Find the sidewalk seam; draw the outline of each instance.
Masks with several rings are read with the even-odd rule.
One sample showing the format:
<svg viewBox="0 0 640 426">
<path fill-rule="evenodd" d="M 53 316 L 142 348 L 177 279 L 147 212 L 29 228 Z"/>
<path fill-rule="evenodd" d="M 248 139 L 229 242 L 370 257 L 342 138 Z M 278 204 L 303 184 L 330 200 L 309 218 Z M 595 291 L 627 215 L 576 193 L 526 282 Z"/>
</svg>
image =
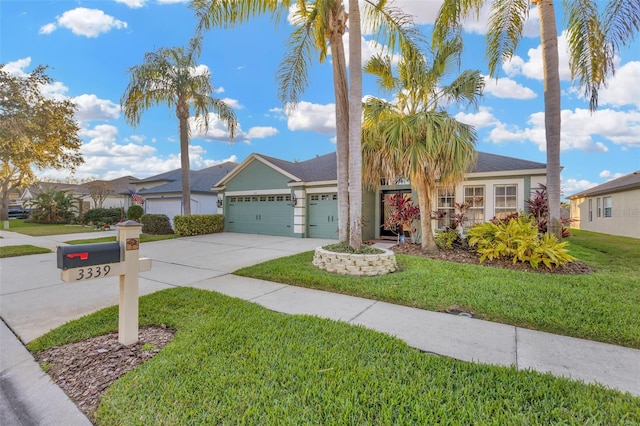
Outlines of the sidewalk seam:
<svg viewBox="0 0 640 426">
<path fill-rule="evenodd" d="M 375 305 L 379 303 L 378 301 L 373 301 L 373 303 L 368 306 L 363 310 L 347 321 L 347 323 L 350 323 L 373 307 Z"/>
<path fill-rule="evenodd" d="M 518 327 L 514 327 L 515 329 L 514 337 L 515 349 L 515 366 L 516 370 L 520 370 L 519 366 L 518 355 Z"/>
</svg>

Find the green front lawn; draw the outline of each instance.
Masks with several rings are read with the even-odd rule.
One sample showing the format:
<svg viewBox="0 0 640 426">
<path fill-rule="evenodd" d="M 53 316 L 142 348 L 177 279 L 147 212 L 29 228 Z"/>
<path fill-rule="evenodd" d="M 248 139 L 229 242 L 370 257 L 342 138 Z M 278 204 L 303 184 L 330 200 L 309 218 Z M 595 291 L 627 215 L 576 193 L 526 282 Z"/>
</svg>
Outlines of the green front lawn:
<svg viewBox="0 0 640 426">
<path fill-rule="evenodd" d="M 116 241 L 116 236 L 109 236 L 105 237 L 88 239 L 81 239 L 65 241 L 65 243 L 73 245 L 84 244 L 97 243 L 108 242 L 112 242 Z M 140 234 L 140 241 L 141 243 L 157 241 L 179 238 L 179 235 L 175 234 L 156 235 L 146 234 Z"/>
<path fill-rule="evenodd" d="M 140 298 L 140 326 L 164 324 L 177 329 L 174 340 L 154 357 L 113 384 L 103 396 L 95 421 L 99 425 L 199 425 L 222 424 L 273 425 L 314 424 L 330 425 L 409 424 L 494 424 L 498 425 L 551 424 L 640 424 L 640 399 L 595 385 L 588 385 L 547 374 L 469 363 L 423 353 L 388 335 L 363 328 L 310 316 L 278 314 L 252 303 L 211 292 L 188 288 L 173 288 Z M 111 307 L 67 324 L 30 343 L 28 349 L 35 351 L 116 331 L 118 326 L 117 307 Z"/>
<path fill-rule="evenodd" d="M 96 230 L 95 226 L 74 225 L 56 224 L 46 224 L 28 223 L 21 219 L 13 219 L 9 221 L 9 228 L 4 230 L 6 230 L 32 236 L 44 236 L 68 234 L 78 233 L 93 232 L 99 233 L 100 231 Z"/>
<path fill-rule="evenodd" d="M 571 254 L 596 269 L 595 273 L 584 275 L 562 275 L 514 271 L 483 266 L 462 264 L 403 255 L 396 256 L 401 268 L 400 272 L 378 277 L 355 277 L 332 274 L 316 269 L 311 263 L 313 252 L 308 252 L 259 264 L 234 272 L 239 275 L 368 298 L 435 311 L 444 311 L 451 308 L 464 309 L 483 319 L 559 334 L 626 346 L 640 349 L 640 261 L 640 240 L 581 231 L 572 231 L 575 235 L 569 239 Z"/>
<path fill-rule="evenodd" d="M 51 250 L 44 248 L 31 245 L 18 245 L 12 246 L 0 247 L 0 258 L 1 258 L 30 255 L 37 254 L 50 253 Z"/>
</svg>

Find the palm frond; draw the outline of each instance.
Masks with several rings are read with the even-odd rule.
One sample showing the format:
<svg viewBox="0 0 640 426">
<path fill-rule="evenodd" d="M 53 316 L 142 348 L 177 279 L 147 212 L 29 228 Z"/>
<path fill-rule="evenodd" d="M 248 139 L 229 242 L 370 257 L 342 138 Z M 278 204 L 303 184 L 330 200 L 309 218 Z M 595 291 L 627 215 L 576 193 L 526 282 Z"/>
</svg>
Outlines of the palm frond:
<svg viewBox="0 0 640 426">
<path fill-rule="evenodd" d="M 371 27 L 373 38 L 377 41 L 388 46 L 389 51 L 394 51 L 400 48 L 419 50 L 418 46 L 424 42 L 424 37 L 419 28 L 414 25 L 413 16 L 404 12 L 399 8 L 389 6 L 386 0 L 364 0 L 363 15 Z"/>
<path fill-rule="evenodd" d="M 309 27 L 305 25 L 297 28 L 293 31 L 288 41 L 287 53 L 276 70 L 276 80 L 278 83 L 278 97 L 284 103 L 297 104 L 301 95 L 308 85 L 308 70 L 312 60 L 311 52 L 315 47 L 313 36 Z"/>
<path fill-rule="evenodd" d="M 270 13 L 272 18 L 276 25 L 278 24 L 280 19 L 287 14 L 291 1 L 286 0 L 192 0 L 189 6 L 195 13 L 198 23 L 195 31 L 200 35 L 203 31 L 215 28 L 223 28 L 228 29 L 247 22 L 250 18 Z"/>
<path fill-rule="evenodd" d="M 612 47 L 607 42 L 603 25 L 600 21 L 597 2 L 593 0 L 582 0 L 565 2 L 565 11 L 567 18 L 567 26 L 569 50 L 569 61 L 572 77 L 578 79 L 579 83 L 584 89 L 585 96 L 589 101 L 589 107 L 591 111 L 596 110 L 598 105 L 598 92 L 601 87 L 606 86 L 606 77 L 614 71 L 614 57 Z"/>
<path fill-rule="evenodd" d="M 627 46 L 634 40 L 635 36 L 640 30 L 640 0 L 610 0 L 607 4 L 604 13 L 604 32 L 607 43 L 614 47 L 615 52 L 619 52 L 622 47 Z"/>
<path fill-rule="evenodd" d="M 487 41 L 487 51 L 489 72 L 492 77 L 496 77 L 499 68 L 503 62 L 510 59 L 513 55 L 522 36 L 525 21 L 527 20 L 529 13 L 529 0 L 501 0 L 493 2 L 491 16 L 489 20 L 489 29 L 486 37 Z"/>
<path fill-rule="evenodd" d="M 478 17 L 482 6 L 488 0 L 444 0 L 440 8 L 434 25 L 434 29 L 432 33 L 432 48 L 439 48 L 447 39 L 460 37 L 462 32 L 462 25 L 465 18 L 474 12 L 476 17 Z"/>
<path fill-rule="evenodd" d="M 397 86 L 397 82 L 393 75 L 392 69 L 391 58 L 387 55 L 383 55 L 377 54 L 370 58 L 363 68 L 365 72 L 377 77 L 376 81 L 380 88 L 386 91 L 393 91 Z"/>
</svg>

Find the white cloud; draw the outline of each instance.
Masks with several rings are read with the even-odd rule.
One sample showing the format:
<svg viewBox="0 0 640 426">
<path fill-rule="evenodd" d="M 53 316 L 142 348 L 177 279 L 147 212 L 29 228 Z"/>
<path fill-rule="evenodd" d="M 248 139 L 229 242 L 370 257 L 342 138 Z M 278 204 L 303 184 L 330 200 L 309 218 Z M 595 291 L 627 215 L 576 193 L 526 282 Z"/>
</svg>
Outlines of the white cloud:
<svg viewBox="0 0 640 426">
<path fill-rule="evenodd" d="M 625 175 L 624 173 L 613 173 L 609 170 L 604 170 L 599 173 L 599 177 L 600 177 L 607 180 L 608 181 L 616 179 Z"/>
<path fill-rule="evenodd" d="M 260 139 L 272 136 L 278 134 L 278 130 L 276 128 L 269 126 L 257 126 L 249 129 L 246 136 L 250 139 Z"/>
<path fill-rule="evenodd" d="M 289 130 L 294 131 L 301 130 L 333 135 L 336 131 L 335 124 L 335 103 L 323 105 L 303 101 L 298 104 L 296 108 L 287 115 L 287 125 Z"/>
<path fill-rule="evenodd" d="M 599 105 L 605 105 L 620 106 L 633 105 L 640 109 L 640 83 L 638 85 L 640 73 L 640 61 L 633 61 L 625 64 L 617 69 L 615 76 L 611 77 L 608 82 L 608 87 L 600 91 L 599 96 Z"/>
<path fill-rule="evenodd" d="M 83 122 L 97 120 L 103 120 L 116 119 L 119 117 L 121 109 L 119 105 L 112 102 L 110 100 L 100 99 L 95 94 L 84 94 L 71 99 L 78 106 L 78 110 L 76 112 L 76 117 L 78 120 Z"/>
<path fill-rule="evenodd" d="M 81 7 L 64 12 L 61 16 L 56 18 L 56 23 L 50 23 L 43 26 L 40 30 L 40 34 L 51 34 L 58 26 L 66 28 L 70 30 L 75 34 L 91 38 L 97 37 L 99 34 L 108 32 L 112 29 L 118 29 L 127 28 L 127 23 L 116 19 L 112 16 L 105 14 L 102 10 Z"/>
<path fill-rule="evenodd" d="M 223 98 L 222 101 L 230 107 L 237 110 L 242 109 L 243 109 L 243 106 L 238 100 L 229 98 Z"/>
<path fill-rule="evenodd" d="M 497 125 L 500 123 L 491 112 L 490 108 L 481 106 L 477 112 L 473 113 L 468 113 L 460 112 L 456 114 L 454 118 L 458 121 L 467 124 L 474 126 L 477 129 Z"/>
<path fill-rule="evenodd" d="M 533 99 L 537 97 L 537 94 L 531 89 L 522 85 L 514 80 L 507 78 L 502 78 L 494 79 L 487 75 L 485 77 L 485 82 L 484 93 L 488 93 L 498 98 L 515 99 Z"/>
<path fill-rule="evenodd" d="M 570 178 L 566 179 L 562 178 L 561 181 L 561 186 L 563 194 L 569 196 L 583 191 L 589 189 L 598 185 L 597 183 L 593 183 L 587 180 L 581 179 Z"/>
<path fill-rule="evenodd" d="M 640 140 L 637 136 L 640 132 L 640 111 L 630 111 L 600 110 L 594 114 L 585 109 L 578 109 L 572 110 L 562 110 L 561 115 L 562 124 L 561 137 L 561 150 L 570 150 L 574 149 L 586 152 L 607 152 L 611 143 L 619 145 L 623 148 L 640 147 Z M 494 143 L 519 142 L 527 140 L 534 143 L 542 151 L 546 150 L 544 112 L 539 112 L 530 115 L 527 128 L 509 127 L 499 122 L 489 134 L 489 140 Z"/>
<path fill-rule="evenodd" d="M 27 57 L 25 58 L 19 59 L 16 61 L 6 63 L 2 68 L 6 72 L 14 76 L 23 77 L 28 74 L 23 70 L 30 65 L 31 61 L 31 57 Z"/>
<path fill-rule="evenodd" d="M 202 119 L 195 120 L 195 117 L 189 117 L 189 124 L 192 137 L 212 141 L 221 141 L 228 142 L 230 141 L 229 132 L 224 122 L 220 120 L 218 115 L 214 113 L 209 113 L 208 118 L 208 129 L 205 131 Z M 244 138 L 238 137 L 241 135 L 241 131 L 239 128 L 235 140 L 241 140 Z"/>
<path fill-rule="evenodd" d="M 47 35 L 53 33 L 57 28 L 56 24 L 52 23 L 49 23 L 42 26 L 39 31 L 39 34 L 42 34 Z"/>
<path fill-rule="evenodd" d="M 503 70 L 511 77 L 521 74 L 529 78 L 539 80 L 543 80 L 542 48 L 540 44 L 535 48 L 529 49 L 527 53 L 528 59 L 526 61 L 522 58 L 516 55 L 511 60 L 504 63 Z M 558 38 L 559 69 L 560 79 L 567 81 L 571 80 L 571 74 L 569 66 L 567 35 L 565 30 Z"/>
<path fill-rule="evenodd" d="M 144 6 L 146 0 L 114 0 L 118 3 L 122 3 L 126 5 L 130 8 L 137 9 L 135 8 L 140 8 Z"/>
</svg>

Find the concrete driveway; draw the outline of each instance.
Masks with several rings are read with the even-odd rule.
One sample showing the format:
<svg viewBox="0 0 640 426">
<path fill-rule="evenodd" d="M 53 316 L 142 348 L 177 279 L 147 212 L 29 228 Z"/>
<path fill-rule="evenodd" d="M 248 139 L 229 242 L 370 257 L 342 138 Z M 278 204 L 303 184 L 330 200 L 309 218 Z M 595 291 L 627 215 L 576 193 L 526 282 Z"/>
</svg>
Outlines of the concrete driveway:
<svg viewBox="0 0 640 426">
<path fill-rule="evenodd" d="M 27 343 L 70 320 L 92 313 L 99 309 L 118 304 L 119 298 L 118 278 L 114 277 L 69 284 L 62 282 L 56 263 L 56 254 L 54 253 L 0 259 L 0 315 L 23 342 Z M 227 233 L 208 235 L 145 243 L 140 246 L 140 256 L 152 258 L 152 270 L 140 274 L 139 289 L 142 295 L 176 286 L 189 286 L 198 287 L 199 282 L 227 275 L 240 268 L 276 258 L 307 251 L 335 240 L 303 239 L 273 236 Z M 14 235 L 14 240 L 4 232 L 2 245 L 28 244 L 53 248 L 67 240 L 83 238 L 73 234 L 53 237 L 27 237 Z M 108 233 L 101 233 L 97 236 L 104 236 Z"/>
</svg>

